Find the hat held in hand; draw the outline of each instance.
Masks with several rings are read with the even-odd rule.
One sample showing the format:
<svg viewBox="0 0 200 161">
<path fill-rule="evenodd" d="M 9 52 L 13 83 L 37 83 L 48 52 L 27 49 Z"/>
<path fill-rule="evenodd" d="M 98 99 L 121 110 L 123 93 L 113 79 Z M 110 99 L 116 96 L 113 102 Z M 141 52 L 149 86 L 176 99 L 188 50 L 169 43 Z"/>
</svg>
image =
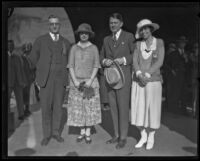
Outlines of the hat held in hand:
<svg viewBox="0 0 200 161">
<path fill-rule="evenodd" d="M 105 67 L 104 74 L 106 78 L 106 80 L 110 87 L 114 89 L 119 89 L 123 87 L 125 83 L 125 79 L 124 74 L 119 64 L 120 63 L 118 63 L 114 61 L 113 60 L 113 64 L 110 66 L 112 67 L 106 68 Z"/>
</svg>

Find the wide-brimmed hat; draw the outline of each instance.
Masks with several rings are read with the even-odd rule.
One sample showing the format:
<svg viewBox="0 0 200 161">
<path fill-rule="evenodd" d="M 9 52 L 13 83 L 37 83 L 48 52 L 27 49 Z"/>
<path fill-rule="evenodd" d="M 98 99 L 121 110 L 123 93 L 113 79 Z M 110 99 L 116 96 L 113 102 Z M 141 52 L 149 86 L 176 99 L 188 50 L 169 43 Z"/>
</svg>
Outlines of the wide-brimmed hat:
<svg viewBox="0 0 200 161">
<path fill-rule="evenodd" d="M 114 89 L 119 89 L 123 87 L 125 83 L 125 79 L 123 71 L 120 66 L 119 63 L 113 61 L 113 64 L 110 66 L 112 67 L 106 68 L 105 67 L 104 74 L 106 78 L 106 80 L 110 87 Z"/>
<path fill-rule="evenodd" d="M 90 25 L 86 23 L 81 23 L 83 24 L 80 24 L 78 28 L 75 32 L 75 34 L 77 34 L 81 32 L 85 32 L 89 33 L 92 38 L 95 34 L 92 30 L 91 26 Z"/>
<path fill-rule="evenodd" d="M 186 42 L 184 43 L 188 42 L 188 41 L 185 36 L 180 36 L 178 40 L 175 41 L 178 42 Z"/>
<path fill-rule="evenodd" d="M 135 35 L 136 39 L 140 38 L 140 37 L 139 33 L 142 28 L 146 26 L 151 26 L 153 28 L 152 32 L 153 32 L 159 29 L 161 27 L 156 23 L 152 23 L 152 21 L 148 19 L 144 19 L 140 21 L 139 21 L 137 25 L 136 35 L 135 33 Z"/>
</svg>

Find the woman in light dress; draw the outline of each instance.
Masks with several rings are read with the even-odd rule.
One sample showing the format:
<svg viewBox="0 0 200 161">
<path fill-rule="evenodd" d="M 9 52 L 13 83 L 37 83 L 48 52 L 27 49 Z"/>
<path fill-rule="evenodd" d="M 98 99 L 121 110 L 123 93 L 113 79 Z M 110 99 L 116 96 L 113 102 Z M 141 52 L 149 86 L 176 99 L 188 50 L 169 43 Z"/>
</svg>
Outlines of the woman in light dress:
<svg viewBox="0 0 200 161">
<path fill-rule="evenodd" d="M 139 141 L 135 146 L 135 148 L 141 148 L 146 142 L 146 149 L 152 149 L 154 145 L 154 137 L 156 130 L 160 128 L 161 114 L 162 88 L 162 77 L 160 71 L 160 69 L 163 63 L 164 57 L 164 44 L 163 40 L 155 37 L 151 34 L 156 30 L 159 29 L 159 24 L 153 23 L 147 19 L 142 19 L 137 25 L 136 38 L 141 39 L 136 43 L 136 47 L 133 58 L 133 66 L 134 68 L 131 97 L 131 124 L 136 126 L 140 129 L 141 137 Z"/>
</svg>

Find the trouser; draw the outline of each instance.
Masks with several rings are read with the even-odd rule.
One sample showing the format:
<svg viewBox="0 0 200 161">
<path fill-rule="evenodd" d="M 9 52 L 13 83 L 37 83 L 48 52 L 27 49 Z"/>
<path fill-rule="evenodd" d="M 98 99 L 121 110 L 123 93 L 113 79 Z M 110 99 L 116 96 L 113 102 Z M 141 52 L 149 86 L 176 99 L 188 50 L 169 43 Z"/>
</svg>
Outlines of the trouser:
<svg viewBox="0 0 200 161">
<path fill-rule="evenodd" d="M 7 102 L 10 102 L 11 94 L 13 90 L 15 95 L 16 101 L 17 106 L 18 114 L 19 117 L 24 115 L 24 107 L 23 92 L 23 87 L 21 86 L 16 86 L 12 87 L 9 87 L 8 95 L 9 101 Z M 10 109 L 9 110 L 10 112 Z"/>
<path fill-rule="evenodd" d="M 45 87 L 40 89 L 40 103 L 42 111 L 42 120 L 43 134 L 44 138 L 50 137 L 52 135 L 59 135 L 59 130 L 61 121 L 62 107 L 64 91 L 64 87 L 62 78 L 56 76 L 56 71 L 50 73 L 47 83 Z"/>
<path fill-rule="evenodd" d="M 29 104 L 30 100 L 30 92 L 31 84 L 27 85 L 27 86 L 23 88 L 23 96 L 24 104 L 27 106 L 29 106 L 30 102 Z"/>
<path fill-rule="evenodd" d="M 122 88 L 118 90 L 116 90 L 109 88 L 108 93 L 109 103 L 110 103 L 112 119 L 113 119 L 114 129 L 115 136 L 120 136 L 120 139 L 126 139 L 128 131 L 129 113 L 130 102 L 130 98 L 131 86 L 127 86 L 127 85 Z"/>
</svg>

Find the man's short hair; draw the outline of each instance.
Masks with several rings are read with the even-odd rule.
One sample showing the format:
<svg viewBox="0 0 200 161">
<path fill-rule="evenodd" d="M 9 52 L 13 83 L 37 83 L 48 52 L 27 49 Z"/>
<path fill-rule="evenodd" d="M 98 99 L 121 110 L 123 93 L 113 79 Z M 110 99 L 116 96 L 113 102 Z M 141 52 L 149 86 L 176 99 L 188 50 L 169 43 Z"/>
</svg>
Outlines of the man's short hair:
<svg viewBox="0 0 200 161">
<path fill-rule="evenodd" d="M 48 18 L 48 20 L 53 19 L 51 18 L 55 18 L 59 19 L 58 16 L 54 15 L 50 15 Z"/>
<path fill-rule="evenodd" d="M 122 22 L 123 22 L 123 18 L 121 14 L 119 13 L 113 13 L 108 17 L 111 18 L 111 17 L 114 18 L 118 19 Z"/>
</svg>

